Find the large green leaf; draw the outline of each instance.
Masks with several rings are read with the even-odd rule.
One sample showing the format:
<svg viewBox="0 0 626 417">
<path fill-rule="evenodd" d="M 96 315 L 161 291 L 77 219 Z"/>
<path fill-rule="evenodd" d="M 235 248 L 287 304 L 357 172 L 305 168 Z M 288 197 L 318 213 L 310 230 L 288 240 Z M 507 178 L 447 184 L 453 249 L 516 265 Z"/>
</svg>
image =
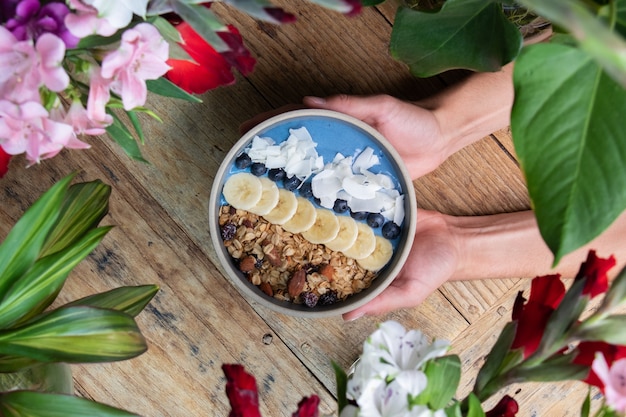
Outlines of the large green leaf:
<svg viewBox="0 0 626 417">
<path fill-rule="evenodd" d="M 393 57 L 408 64 L 412 73 L 420 77 L 428 77 L 452 69 L 463 68 L 478 71 L 496 71 L 503 65 L 513 60 L 518 54 L 522 45 L 522 37 L 518 29 L 504 17 L 500 4 L 483 0 L 447 0 L 439 12 L 435 13 L 416 11 L 403 6 L 398 9 L 391 37 L 390 49 Z"/>
<path fill-rule="evenodd" d="M 33 321 L 19 328 L 0 332 L 0 354 L 29 357 L 42 362 L 64 362 L 73 363 L 106 362 L 128 359 L 139 355 L 147 349 L 146 343 L 132 316 L 118 311 L 78 306 L 60 308 L 44 314 Z"/>
<path fill-rule="evenodd" d="M 511 117 L 511 125 L 515 148 L 527 181 L 530 196 L 542 236 L 554 255 L 556 265 L 562 256 L 589 242 L 609 226 L 626 206 L 626 130 L 623 125 L 623 111 L 626 107 L 626 95 L 621 87 L 610 77 L 585 53 L 575 48 L 558 44 L 538 44 L 524 49 L 517 60 L 514 72 L 515 100 Z"/>
<path fill-rule="evenodd" d="M 139 417 L 138 415 L 123 410 L 82 398 L 74 396 L 39 392 L 25 391 L 16 391 L 0 394 L 0 414 L 4 417 L 122 417 Z"/>
<path fill-rule="evenodd" d="M 74 175 L 69 175 L 54 185 L 37 200 L 23 215 L 11 230 L 0 247 L 0 300 L 17 278 L 30 268 L 38 257 L 49 231 L 56 222 L 59 210 L 64 200 L 66 191 Z"/>
<path fill-rule="evenodd" d="M 459 356 L 455 355 L 448 355 L 429 360 L 424 369 L 428 382 L 426 387 L 413 402 L 415 404 L 428 404 L 430 409 L 442 409 L 449 406 L 457 390 L 461 375 L 461 364 Z"/>
<path fill-rule="evenodd" d="M 42 257 L 63 249 L 72 244 L 87 231 L 95 227 L 108 212 L 108 203 L 111 191 L 111 187 L 103 183 L 99 180 L 75 184 L 69 188 L 57 222 L 47 236 L 40 255 Z"/>
<path fill-rule="evenodd" d="M 144 286 L 123 287 L 117 288 L 106 292 L 93 295 L 66 304 L 66 306 L 86 306 L 116 310 L 121 311 L 134 317 L 139 314 L 156 294 L 160 288 L 156 285 L 142 285 Z"/>
<path fill-rule="evenodd" d="M 114 141 L 119 144 L 129 157 L 142 162 L 149 162 L 143 158 L 139 145 L 129 130 L 115 113 L 110 113 L 113 118 L 113 123 L 106 128 L 107 133 L 111 136 Z"/>
<path fill-rule="evenodd" d="M 48 307 L 56 297 L 63 286 L 68 275 L 78 263 L 94 250 L 111 227 L 102 227 L 91 231 L 84 235 L 82 239 L 76 242 L 67 248 L 39 260 L 9 289 L 0 303 L 0 328 L 7 328 L 38 314 Z"/>
<path fill-rule="evenodd" d="M 162 96 L 185 100 L 186 101 L 196 103 L 200 103 L 203 101 L 195 96 L 188 93 L 165 78 L 161 77 L 155 80 L 147 80 L 146 83 L 148 90 L 154 93 Z"/>
<path fill-rule="evenodd" d="M 211 10 L 201 5 L 192 4 L 188 2 L 177 0 L 173 0 L 171 4 L 174 11 L 177 14 L 187 23 L 208 43 L 218 52 L 228 51 L 230 49 L 226 43 L 217 35 L 216 31 L 223 29 L 225 25 L 221 21 Z"/>
</svg>

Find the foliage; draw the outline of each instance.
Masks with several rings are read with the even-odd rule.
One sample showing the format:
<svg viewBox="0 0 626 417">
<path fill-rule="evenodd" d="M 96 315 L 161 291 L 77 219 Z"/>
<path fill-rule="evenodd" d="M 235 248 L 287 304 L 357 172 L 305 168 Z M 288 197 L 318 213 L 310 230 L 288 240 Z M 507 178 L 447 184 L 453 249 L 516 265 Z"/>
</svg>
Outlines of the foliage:
<svg viewBox="0 0 626 417">
<path fill-rule="evenodd" d="M 30 207 L 13 227 L 0 247 L 0 372 L 14 372 L 43 363 L 88 363 L 117 361 L 133 358 L 145 352 L 147 346 L 134 317 L 142 311 L 159 289 L 154 285 L 122 287 L 76 300 L 70 303 L 50 309 L 73 268 L 96 248 L 111 227 L 97 225 L 107 213 L 110 187 L 99 181 L 70 184 L 74 176 L 70 175 L 55 184 Z M 130 413 L 83 399 L 47 393 L 31 392 L 0 393 L 0 409 L 2 415 L 21 416 L 47 416 L 58 415 L 60 409 L 67 416 L 77 415 L 124 416 Z"/>
<path fill-rule="evenodd" d="M 392 55 L 408 64 L 413 74 L 421 77 L 434 75 L 450 69 L 463 68 L 475 71 L 497 71 L 501 66 L 514 60 L 515 101 L 511 116 L 511 125 L 515 148 L 528 183 L 529 193 L 542 235 L 554 255 L 556 265 L 562 256 L 587 243 L 607 228 L 626 207 L 626 179 L 623 168 L 626 164 L 626 131 L 621 128 L 621 112 L 626 100 L 624 89 L 626 85 L 626 0 L 555 0 L 551 1 L 521 0 L 517 2 L 536 16 L 552 22 L 556 33 L 548 43 L 522 45 L 522 37 L 503 10 L 511 9 L 511 1 L 483 0 L 448 0 L 435 6 L 435 10 L 425 10 L 420 0 L 415 7 L 403 6 L 397 12 L 390 45 Z"/>
</svg>

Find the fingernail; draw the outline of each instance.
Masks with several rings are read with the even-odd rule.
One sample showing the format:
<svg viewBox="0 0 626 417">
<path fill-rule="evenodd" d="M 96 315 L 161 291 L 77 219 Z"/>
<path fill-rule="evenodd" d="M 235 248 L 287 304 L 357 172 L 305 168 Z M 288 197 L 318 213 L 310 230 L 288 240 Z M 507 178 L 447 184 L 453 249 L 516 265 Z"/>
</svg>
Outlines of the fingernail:
<svg viewBox="0 0 626 417">
<path fill-rule="evenodd" d="M 356 320 L 366 315 L 366 313 L 364 312 L 359 312 L 352 315 L 347 315 L 351 313 L 348 313 L 342 317 L 346 323 L 347 322 L 351 322 Z"/>
<path fill-rule="evenodd" d="M 318 97 L 312 96 L 308 96 L 304 98 L 304 99 L 311 104 L 315 105 L 322 106 L 325 104 L 326 104 L 326 99 Z"/>
</svg>

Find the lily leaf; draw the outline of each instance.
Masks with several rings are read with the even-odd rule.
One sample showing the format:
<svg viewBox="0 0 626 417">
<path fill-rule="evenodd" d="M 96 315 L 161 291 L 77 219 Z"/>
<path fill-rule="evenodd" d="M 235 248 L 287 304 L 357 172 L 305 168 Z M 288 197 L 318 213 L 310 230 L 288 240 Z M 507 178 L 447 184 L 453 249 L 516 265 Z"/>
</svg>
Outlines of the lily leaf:
<svg viewBox="0 0 626 417">
<path fill-rule="evenodd" d="M 56 223 L 46 239 L 39 257 L 43 257 L 70 246 L 87 231 L 95 227 L 108 212 L 108 203 L 111 191 L 111 187 L 103 183 L 99 180 L 75 184 L 69 187 L 64 203 Z"/>
<path fill-rule="evenodd" d="M 74 396 L 30 391 L 14 391 L 12 392 L 4 393 L 0 395 L 0 415 L 7 417 L 30 417 L 34 416 L 41 417 L 139 417 L 138 415 L 130 412 L 99 403 L 83 398 Z"/>
<path fill-rule="evenodd" d="M 338 413 L 340 414 L 345 407 L 348 403 L 347 396 L 347 386 L 348 378 L 346 373 L 338 364 L 333 361 L 332 364 L 335 373 L 337 390 L 337 397 Z"/>
<path fill-rule="evenodd" d="M 228 45 L 217 35 L 216 31 L 224 28 L 225 26 L 213 12 L 207 8 L 201 5 L 190 4 L 180 1 L 173 1 L 172 5 L 174 12 L 177 14 L 187 23 L 208 43 L 218 52 L 224 52 L 229 50 Z"/>
<path fill-rule="evenodd" d="M 0 300 L 4 297 L 7 290 L 27 269 L 31 267 L 38 257 L 43 246 L 48 233 L 57 220 L 59 210 L 65 198 L 65 194 L 74 175 L 69 175 L 54 185 L 37 200 L 23 215 L 11 230 L 0 247 Z"/>
<path fill-rule="evenodd" d="M 55 299 L 73 268 L 94 250 L 111 227 L 102 227 L 85 234 L 83 238 L 64 250 L 39 260 L 9 289 L 0 303 L 0 328 L 7 328 L 34 316 L 46 309 Z"/>
<path fill-rule="evenodd" d="M 106 128 L 107 133 L 112 137 L 115 142 L 119 144 L 129 157 L 139 161 L 149 163 L 143 157 L 136 141 L 128 129 L 115 114 L 111 113 L 114 122 Z"/>
<path fill-rule="evenodd" d="M 65 305 L 65 307 L 76 306 L 87 306 L 121 311 L 134 317 L 140 313 L 156 294 L 160 288 L 156 285 L 142 285 L 144 286 L 124 287 L 117 288 L 106 292 L 93 295 L 79 299 Z"/>
<path fill-rule="evenodd" d="M 511 125 L 515 148 L 527 181 L 529 193 L 543 239 L 554 254 L 554 265 L 558 263 L 562 256 L 589 242 L 607 228 L 626 207 L 626 176 L 621 174 L 626 163 L 626 131 L 623 127 L 622 109 L 626 108 L 626 95 L 621 87 L 610 77 L 583 51 L 562 44 L 537 44 L 524 49 L 516 61 L 514 73 L 515 100 L 511 116 Z"/>
<path fill-rule="evenodd" d="M 146 82 L 148 90 L 156 94 L 167 97 L 179 99 L 194 103 L 200 103 L 203 101 L 201 99 L 193 95 L 188 93 L 165 78 L 161 76 L 159 79 L 153 80 L 147 80 Z"/>
<path fill-rule="evenodd" d="M 495 378 L 503 369 L 502 368 L 508 355 L 514 355 L 513 365 L 520 362 L 524 357 L 518 353 L 508 353 L 515 337 L 517 326 L 517 322 L 509 322 L 504 327 L 488 355 L 476 378 L 474 388 L 474 392 L 481 393 L 491 380 Z"/>
<path fill-rule="evenodd" d="M 460 358 L 456 355 L 448 355 L 428 361 L 424 369 L 428 382 L 427 386 L 419 395 L 415 401 L 415 404 L 428 404 L 430 409 L 441 409 L 449 405 L 457 390 L 461 375 L 461 365 Z"/>
<path fill-rule="evenodd" d="M 147 350 L 147 344 L 134 320 L 130 315 L 118 311 L 79 306 L 60 308 L 44 314 L 20 328 L 0 332 L 0 354 L 30 357 L 41 362 L 56 362 L 79 363 L 104 362 L 123 360 L 138 356 Z"/>
<path fill-rule="evenodd" d="M 521 33 L 504 15 L 500 3 L 481 0 L 447 0 L 439 12 L 434 13 L 413 10 L 404 6 L 399 8 L 396 15 L 390 43 L 390 50 L 393 57 L 408 64 L 412 73 L 419 77 L 429 77 L 451 69 L 463 68 L 478 71 L 495 71 L 513 60 L 519 53 L 523 41 Z"/>
<path fill-rule="evenodd" d="M 603 341 L 610 344 L 621 345 L 626 345 L 626 334 L 624 334 L 624 324 L 626 319 L 626 315 L 612 315 L 603 318 L 603 319 L 591 324 L 583 322 L 576 333 L 576 336 L 582 340 L 595 341 Z"/>
</svg>

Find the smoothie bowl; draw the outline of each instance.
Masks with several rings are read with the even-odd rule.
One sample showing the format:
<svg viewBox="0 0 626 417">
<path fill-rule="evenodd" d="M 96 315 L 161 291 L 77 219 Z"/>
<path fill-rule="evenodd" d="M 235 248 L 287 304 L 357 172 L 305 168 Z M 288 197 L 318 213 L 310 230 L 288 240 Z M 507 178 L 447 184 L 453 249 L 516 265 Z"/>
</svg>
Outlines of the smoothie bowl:
<svg viewBox="0 0 626 417">
<path fill-rule="evenodd" d="M 397 152 L 380 133 L 361 121 L 340 113 L 324 110 L 296 110 L 268 119 L 244 135 L 230 150 L 217 173 L 210 193 L 209 218 L 211 239 L 226 274 L 246 297 L 275 311 L 296 316 L 323 317 L 343 314 L 365 304 L 383 291 L 399 273 L 408 256 L 414 238 L 416 223 L 416 201 L 412 182 Z"/>
</svg>

